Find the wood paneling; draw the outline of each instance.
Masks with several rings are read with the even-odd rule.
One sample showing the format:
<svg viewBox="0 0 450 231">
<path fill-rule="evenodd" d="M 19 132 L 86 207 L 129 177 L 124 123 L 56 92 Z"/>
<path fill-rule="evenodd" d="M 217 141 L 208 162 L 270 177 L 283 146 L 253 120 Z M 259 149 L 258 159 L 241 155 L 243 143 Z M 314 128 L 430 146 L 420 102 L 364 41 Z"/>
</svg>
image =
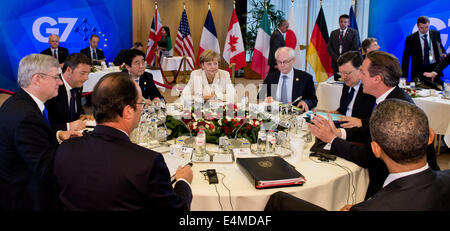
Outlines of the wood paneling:
<svg viewBox="0 0 450 231">
<path fill-rule="evenodd" d="M 194 50 L 196 59 L 202 31 L 208 10 L 208 1 L 211 5 L 211 11 L 215 25 L 220 47 L 222 54 L 231 15 L 233 7 L 233 0 L 161 0 L 157 1 L 158 9 L 163 25 L 168 26 L 170 30 L 173 47 L 175 44 L 176 36 L 183 8 L 183 3 L 186 3 L 186 12 L 188 19 L 194 46 Z M 133 0 L 132 4 L 133 26 L 133 42 L 139 41 L 146 46 L 151 25 L 155 9 L 155 1 L 145 0 Z M 226 64 L 222 59 L 220 66 L 221 68 L 225 68 Z"/>
</svg>

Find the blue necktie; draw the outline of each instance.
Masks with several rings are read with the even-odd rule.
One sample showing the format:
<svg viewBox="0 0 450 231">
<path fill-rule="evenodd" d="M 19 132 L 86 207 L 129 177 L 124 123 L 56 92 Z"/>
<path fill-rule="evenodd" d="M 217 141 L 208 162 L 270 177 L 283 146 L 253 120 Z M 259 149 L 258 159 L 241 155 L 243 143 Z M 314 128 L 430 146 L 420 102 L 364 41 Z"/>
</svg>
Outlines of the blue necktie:
<svg viewBox="0 0 450 231">
<path fill-rule="evenodd" d="M 287 97 L 287 78 L 288 76 L 286 75 L 284 75 L 282 76 L 283 80 L 281 92 L 281 102 L 284 104 L 286 104 L 288 100 Z"/>
<path fill-rule="evenodd" d="M 424 66 L 426 66 L 430 65 L 429 54 L 430 49 L 427 37 L 427 34 L 425 34 L 423 38 L 424 38 Z"/>
<path fill-rule="evenodd" d="M 48 112 L 46 107 L 45 106 L 43 112 L 44 118 L 45 118 L 48 125 L 50 125 L 48 116 Z"/>
</svg>

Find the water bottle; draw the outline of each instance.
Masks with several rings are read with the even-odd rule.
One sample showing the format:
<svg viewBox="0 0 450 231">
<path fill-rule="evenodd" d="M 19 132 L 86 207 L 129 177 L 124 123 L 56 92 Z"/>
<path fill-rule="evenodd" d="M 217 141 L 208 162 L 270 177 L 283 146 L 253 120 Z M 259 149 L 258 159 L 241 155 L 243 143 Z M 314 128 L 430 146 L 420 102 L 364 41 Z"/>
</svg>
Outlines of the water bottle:
<svg viewBox="0 0 450 231">
<path fill-rule="evenodd" d="M 204 157 L 206 153 L 206 136 L 203 128 L 200 128 L 195 140 L 196 140 L 195 154 L 197 158 L 197 159 L 202 160 Z"/>
<path fill-rule="evenodd" d="M 257 154 L 261 155 L 265 154 L 266 144 L 267 136 L 266 138 L 266 133 L 263 125 L 262 124 L 258 133 L 257 148 Z"/>
<path fill-rule="evenodd" d="M 450 81 L 448 77 L 445 77 L 443 85 L 443 97 L 447 99 L 450 99 Z"/>
<path fill-rule="evenodd" d="M 269 130 L 268 135 L 267 133 L 266 149 L 266 153 L 269 154 L 274 153 L 276 145 L 276 135 L 274 131 L 275 130 Z"/>
</svg>

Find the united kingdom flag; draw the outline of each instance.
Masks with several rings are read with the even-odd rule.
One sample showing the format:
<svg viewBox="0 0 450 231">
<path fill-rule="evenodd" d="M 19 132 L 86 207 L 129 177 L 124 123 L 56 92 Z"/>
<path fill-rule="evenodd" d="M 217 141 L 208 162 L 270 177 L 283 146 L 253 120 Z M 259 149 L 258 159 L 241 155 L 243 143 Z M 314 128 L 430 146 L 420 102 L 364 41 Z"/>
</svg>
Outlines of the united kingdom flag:
<svg viewBox="0 0 450 231">
<path fill-rule="evenodd" d="M 149 35 L 147 50 L 146 56 L 146 60 L 149 65 L 153 64 L 155 60 L 155 51 L 157 48 L 157 41 L 161 40 L 162 35 L 161 31 L 162 25 L 159 14 L 157 8 L 157 6 L 155 6 L 155 14 L 152 22 L 151 29 Z"/>
</svg>

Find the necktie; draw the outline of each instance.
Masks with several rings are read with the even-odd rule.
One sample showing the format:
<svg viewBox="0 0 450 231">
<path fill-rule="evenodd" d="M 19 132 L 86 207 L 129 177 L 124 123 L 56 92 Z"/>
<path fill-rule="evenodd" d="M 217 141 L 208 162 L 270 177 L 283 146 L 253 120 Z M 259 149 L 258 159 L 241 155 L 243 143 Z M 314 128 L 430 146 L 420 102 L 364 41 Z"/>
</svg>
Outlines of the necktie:
<svg viewBox="0 0 450 231">
<path fill-rule="evenodd" d="M 346 114 L 346 113 L 348 109 L 348 107 L 353 98 L 355 90 L 352 86 L 350 91 L 344 100 L 342 105 L 341 106 L 342 112 L 340 113 L 345 114 Z"/>
<path fill-rule="evenodd" d="M 283 104 L 286 104 L 288 100 L 287 97 L 287 78 L 288 76 L 286 75 L 284 75 L 282 76 L 283 80 L 281 92 L 281 100 Z"/>
<path fill-rule="evenodd" d="M 96 50 L 95 49 L 91 50 L 93 51 L 93 59 L 97 61 L 98 59 L 96 52 Z"/>
<path fill-rule="evenodd" d="M 43 114 L 46 121 L 48 125 L 50 125 L 48 116 L 48 112 L 46 108 L 47 107 L 44 107 Z"/>
<path fill-rule="evenodd" d="M 70 112 L 69 118 L 70 116 L 70 121 L 73 121 L 77 119 L 76 116 L 76 112 L 75 108 L 76 100 L 77 89 L 75 88 L 73 88 L 70 90 L 71 94 L 69 109 L 69 114 Z"/>
<path fill-rule="evenodd" d="M 339 44 L 342 45 L 343 43 L 343 32 L 345 31 L 341 30 L 340 33 L 339 40 Z"/>
<path fill-rule="evenodd" d="M 430 50 L 428 41 L 427 36 L 427 34 L 426 34 L 423 36 L 424 40 L 424 65 L 426 66 L 430 65 L 429 54 L 429 50 Z"/>
<path fill-rule="evenodd" d="M 54 58 L 58 59 L 57 54 L 57 50 L 55 48 L 54 52 L 53 56 L 54 54 Z"/>
</svg>

